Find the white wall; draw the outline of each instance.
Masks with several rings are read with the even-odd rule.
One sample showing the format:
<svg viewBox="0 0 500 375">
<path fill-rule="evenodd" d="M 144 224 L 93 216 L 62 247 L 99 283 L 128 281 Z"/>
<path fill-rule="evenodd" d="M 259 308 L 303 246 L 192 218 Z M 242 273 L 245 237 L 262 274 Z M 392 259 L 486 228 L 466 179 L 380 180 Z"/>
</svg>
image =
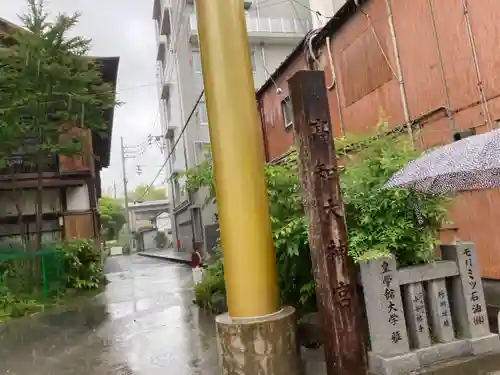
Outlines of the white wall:
<svg viewBox="0 0 500 375">
<path fill-rule="evenodd" d="M 310 0 L 310 7 L 315 11 L 319 11 L 324 17 L 319 16 L 314 12 L 312 12 L 312 22 L 314 28 L 320 28 L 324 26 L 329 20 L 329 18 L 333 17 L 338 10 L 346 3 L 346 0 Z"/>
<path fill-rule="evenodd" d="M 88 186 L 86 185 L 82 185 L 84 186 L 70 187 L 66 189 L 67 209 L 69 211 L 85 211 L 90 210 L 90 204 Z"/>
</svg>

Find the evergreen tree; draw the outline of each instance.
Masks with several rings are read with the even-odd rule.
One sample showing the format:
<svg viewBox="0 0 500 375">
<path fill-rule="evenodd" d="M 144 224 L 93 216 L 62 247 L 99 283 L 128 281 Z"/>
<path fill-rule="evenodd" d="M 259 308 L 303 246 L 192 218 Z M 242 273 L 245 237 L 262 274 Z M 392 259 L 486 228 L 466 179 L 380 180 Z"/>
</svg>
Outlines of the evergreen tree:
<svg viewBox="0 0 500 375">
<path fill-rule="evenodd" d="M 90 40 L 79 36 L 75 37 L 68 35 L 78 23 L 80 15 L 76 13 L 72 15 L 60 14 L 51 22 L 44 8 L 43 1 L 28 0 L 29 11 L 20 18 L 24 27 L 12 32 L 3 47 L 8 47 L 8 52 L 0 53 L 0 83 L 2 87 L 0 98 L 3 108 L 0 112 L 0 135 L 7 133 L 7 147 L 3 148 L 0 154 L 4 159 L 20 146 L 24 162 L 31 162 L 36 168 L 38 175 L 37 204 L 37 231 L 36 246 L 40 249 L 42 237 L 43 173 L 49 158 L 56 154 L 71 156 L 82 151 L 82 140 L 73 132 L 75 128 L 90 130 L 104 136 L 105 125 L 103 112 L 115 105 L 114 92 L 110 86 L 102 82 L 98 63 L 87 55 L 90 48 Z"/>
</svg>

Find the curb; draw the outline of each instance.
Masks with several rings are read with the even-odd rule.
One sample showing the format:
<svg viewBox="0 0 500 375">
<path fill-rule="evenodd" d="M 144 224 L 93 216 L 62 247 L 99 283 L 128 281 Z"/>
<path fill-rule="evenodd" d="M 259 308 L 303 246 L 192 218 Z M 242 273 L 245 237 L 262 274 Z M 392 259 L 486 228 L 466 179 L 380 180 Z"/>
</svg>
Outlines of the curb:
<svg viewBox="0 0 500 375">
<path fill-rule="evenodd" d="M 172 257 L 161 255 L 142 253 L 138 253 L 140 256 L 163 260 L 186 265 L 190 265 L 191 264 L 191 260 L 184 259 L 180 258 Z"/>
</svg>

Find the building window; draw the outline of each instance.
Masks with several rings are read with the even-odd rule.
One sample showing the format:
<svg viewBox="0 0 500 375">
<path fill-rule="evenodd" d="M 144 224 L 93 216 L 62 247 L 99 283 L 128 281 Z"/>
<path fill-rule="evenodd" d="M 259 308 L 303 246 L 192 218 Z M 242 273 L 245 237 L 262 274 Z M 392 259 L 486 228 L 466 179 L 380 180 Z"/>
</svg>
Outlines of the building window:
<svg viewBox="0 0 500 375">
<path fill-rule="evenodd" d="M 202 67 L 201 60 L 201 56 L 199 51 L 195 50 L 196 51 L 192 51 L 192 63 L 193 71 L 196 73 L 202 73 Z"/>
<path fill-rule="evenodd" d="M 251 56 L 251 58 L 252 72 L 255 73 L 257 69 L 256 68 L 256 51 L 252 49 L 250 52 Z"/>
<path fill-rule="evenodd" d="M 290 127 L 293 123 L 293 116 L 291 102 L 290 97 L 287 96 L 286 98 L 282 100 L 281 104 L 282 114 L 283 114 L 284 126 L 286 128 Z"/>
<path fill-rule="evenodd" d="M 171 103 L 169 99 L 162 99 L 165 112 L 166 116 L 167 123 L 167 127 L 169 123 L 170 125 L 171 115 Z"/>
<path fill-rule="evenodd" d="M 200 102 L 198 105 L 198 117 L 200 124 L 208 124 L 208 116 L 205 102 Z"/>
</svg>

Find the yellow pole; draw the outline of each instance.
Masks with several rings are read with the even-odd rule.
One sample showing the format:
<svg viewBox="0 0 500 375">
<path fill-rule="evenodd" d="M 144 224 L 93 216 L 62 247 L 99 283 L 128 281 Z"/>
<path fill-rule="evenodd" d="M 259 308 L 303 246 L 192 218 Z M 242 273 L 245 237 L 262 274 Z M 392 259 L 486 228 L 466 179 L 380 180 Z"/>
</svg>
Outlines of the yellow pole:
<svg viewBox="0 0 500 375">
<path fill-rule="evenodd" d="M 276 312 L 279 306 L 276 273 L 275 254 L 270 226 L 267 191 L 264 175 L 264 156 L 260 123 L 257 110 L 243 4 L 243 0 L 196 0 L 196 7 L 205 91 L 213 157 L 222 247 L 224 254 L 225 278 L 229 315 L 234 318 L 263 316 Z"/>
</svg>

